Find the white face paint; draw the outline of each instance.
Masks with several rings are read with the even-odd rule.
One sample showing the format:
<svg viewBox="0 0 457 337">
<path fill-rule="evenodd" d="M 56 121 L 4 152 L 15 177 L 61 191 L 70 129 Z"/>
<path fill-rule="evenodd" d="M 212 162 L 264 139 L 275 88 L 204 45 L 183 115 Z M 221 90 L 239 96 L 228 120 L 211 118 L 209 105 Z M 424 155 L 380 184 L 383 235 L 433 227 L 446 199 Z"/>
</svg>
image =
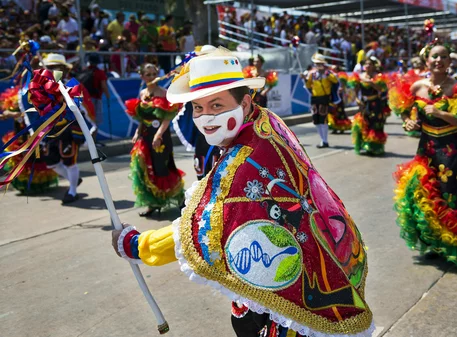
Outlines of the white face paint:
<svg viewBox="0 0 457 337">
<path fill-rule="evenodd" d="M 242 107 L 240 106 L 232 110 L 215 115 L 203 115 L 192 119 L 199 130 L 205 137 L 208 144 L 216 146 L 221 145 L 226 139 L 236 137 L 243 123 L 244 116 Z"/>
</svg>

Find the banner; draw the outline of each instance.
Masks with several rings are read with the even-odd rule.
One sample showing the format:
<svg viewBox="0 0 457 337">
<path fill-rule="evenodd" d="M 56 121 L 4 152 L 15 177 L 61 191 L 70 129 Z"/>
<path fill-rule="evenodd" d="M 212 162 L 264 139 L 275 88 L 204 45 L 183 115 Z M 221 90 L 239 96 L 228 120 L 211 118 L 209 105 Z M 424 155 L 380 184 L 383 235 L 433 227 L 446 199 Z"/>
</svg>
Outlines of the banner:
<svg viewBox="0 0 457 337">
<path fill-rule="evenodd" d="M 445 6 L 443 0 L 396 0 L 397 2 L 406 4 L 414 6 L 429 8 L 440 11 L 445 10 Z M 432 12 L 430 16 L 433 16 Z"/>
</svg>

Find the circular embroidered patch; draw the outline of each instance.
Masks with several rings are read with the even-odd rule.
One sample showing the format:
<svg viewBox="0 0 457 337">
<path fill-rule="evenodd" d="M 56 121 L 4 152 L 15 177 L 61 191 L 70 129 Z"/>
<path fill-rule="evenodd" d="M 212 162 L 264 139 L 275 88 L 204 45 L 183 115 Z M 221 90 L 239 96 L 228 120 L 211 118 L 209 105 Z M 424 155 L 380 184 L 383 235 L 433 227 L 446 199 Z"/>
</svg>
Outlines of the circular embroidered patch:
<svg viewBox="0 0 457 337">
<path fill-rule="evenodd" d="M 301 248 L 292 234 L 285 228 L 272 222 L 265 220 L 258 220 L 256 221 L 251 221 L 237 228 L 230 236 L 226 244 L 225 249 L 227 263 L 233 274 L 244 282 L 258 288 L 276 290 L 283 289 L 294 283 L 300 275 L 302 270 L 302 255 Z"/>
<path fill-rule="evenodd" d="M 152 127 L 155 128 L 159 128 L 160 124 L 160 121 L 156 120 L 155 119 L 152 123 Z"/>
</svg>

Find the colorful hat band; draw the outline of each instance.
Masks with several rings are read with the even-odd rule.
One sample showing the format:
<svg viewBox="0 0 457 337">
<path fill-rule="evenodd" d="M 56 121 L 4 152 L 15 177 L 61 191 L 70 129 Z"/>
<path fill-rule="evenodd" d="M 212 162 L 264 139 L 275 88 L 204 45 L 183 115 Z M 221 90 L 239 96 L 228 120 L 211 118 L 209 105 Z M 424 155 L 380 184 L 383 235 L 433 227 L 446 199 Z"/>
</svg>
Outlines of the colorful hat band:
<svg viewBox="0 0 457 337">
<path fill-rule="evenodd" d="M 244 79 L 244 76 L 242 72 L 227 72 L 225 73 L 220 73 L 212 75 L 204 76 L 194 79 L 189 82 L 190 91 L 193 92 L 202 89 L 229 84 Z"/>
</svg>

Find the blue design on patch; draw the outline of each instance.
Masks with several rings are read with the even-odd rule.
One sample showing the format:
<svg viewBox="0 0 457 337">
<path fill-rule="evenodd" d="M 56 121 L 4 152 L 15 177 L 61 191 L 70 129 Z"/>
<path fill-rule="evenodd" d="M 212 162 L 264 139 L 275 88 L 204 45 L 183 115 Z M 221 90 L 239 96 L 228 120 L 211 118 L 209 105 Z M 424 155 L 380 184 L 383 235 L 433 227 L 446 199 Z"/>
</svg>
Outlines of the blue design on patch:
<svg viewBox="0 0 457 337">
<path fill-rule="evenodd" d="M 214 265 L 214 261 L 212 261 L 210 256 L 211 252 L 209 250 L 208 246 L 209 240 L 206 234 L 212 229 L 211 226 L 210 218 L 213 206 L 216 202 L 218 196 L 217 192 L 220 191 L 221 181 L 222 177 L 226 175 L 226 170 L 229 164 L 229 160 L 236 157 L 240 150 L 242 146 L 241 145 L 237 145 L 228 153 L 220 159 L 220 163 L 217 167 L 213 177 L 210 200 L 203 212 L 201 218 L 204 222 L 204 226 L 199 229 L 198 235 L 198 239 L 202 252 L 204 260 L 210 265 Z"/>
</svg>

